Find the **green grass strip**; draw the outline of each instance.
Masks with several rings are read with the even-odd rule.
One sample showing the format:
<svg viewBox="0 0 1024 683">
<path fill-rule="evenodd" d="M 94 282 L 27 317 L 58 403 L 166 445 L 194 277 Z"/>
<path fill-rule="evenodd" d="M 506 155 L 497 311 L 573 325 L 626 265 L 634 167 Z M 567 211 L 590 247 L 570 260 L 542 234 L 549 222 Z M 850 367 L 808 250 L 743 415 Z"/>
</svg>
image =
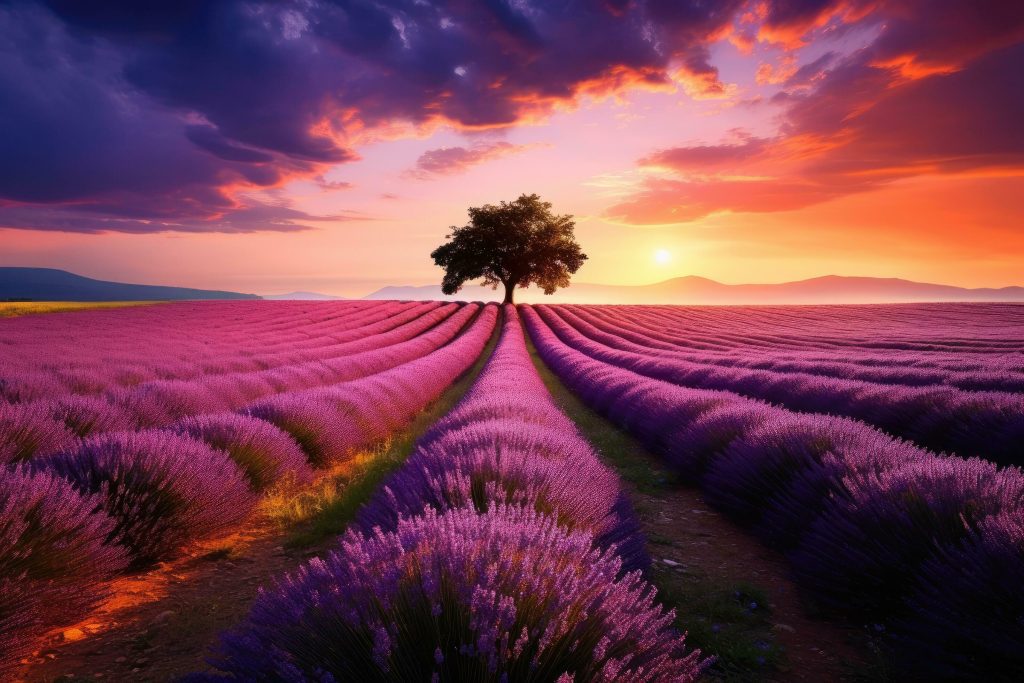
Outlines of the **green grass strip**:
<svg viewBox="0 0 1024 683">
<path fill-rule="evenodd" d="M 336 476 L 325 482 L 311 493 L 317 500 L 304 504 L 315 506 L 315 512 L 291 533 L 285 545 L 292 548 L 307 548 L 318 545 L 327 539 L 343 533 L 363 504 L 367 502 L 388 476 L 404 463 L 413 452 L 416 442 L 428 428 L 450 411 L 470 388 L 492 354 L 500 335 L 501 319 L 499 314 L 492 336 L 473 365 L 437 399 L 421 412 L 404 428 L 392 434 L 387 440 L 373 446 L 357 456 L 356 463 L 352 469 Z"/>
</svg>

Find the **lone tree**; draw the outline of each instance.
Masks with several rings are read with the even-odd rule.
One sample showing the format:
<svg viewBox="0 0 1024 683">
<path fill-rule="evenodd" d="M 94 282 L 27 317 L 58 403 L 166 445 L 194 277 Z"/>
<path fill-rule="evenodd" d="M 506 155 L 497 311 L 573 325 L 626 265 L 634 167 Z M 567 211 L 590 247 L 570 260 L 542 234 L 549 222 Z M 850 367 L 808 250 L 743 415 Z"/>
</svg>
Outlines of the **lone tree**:
<svg viewBox="0 0 1024 683">
<path fill-rule="evenodd" d="M 467 281 L 482 278 L 484 284 L 496 288 L 499 283 L 505 288 L 504 303 L 512 303 L 515 287 L 536 284 L 547 294 L 569 285 L 571 275 L 577 272 L 587 258 L 575 240 L 573 229 L 575 224 L 572 215 L 556 215 L 551 212 L 551 203 L 543 202 L 537 194 L 524 194 L 515 201 L 469 208 L 470 223 L 462 227 L 452 226 L 448 241 L 430 254 L 435 263 L 446 270 L 441 289 L 447 295 L 457 293 Z"/>
</svg>

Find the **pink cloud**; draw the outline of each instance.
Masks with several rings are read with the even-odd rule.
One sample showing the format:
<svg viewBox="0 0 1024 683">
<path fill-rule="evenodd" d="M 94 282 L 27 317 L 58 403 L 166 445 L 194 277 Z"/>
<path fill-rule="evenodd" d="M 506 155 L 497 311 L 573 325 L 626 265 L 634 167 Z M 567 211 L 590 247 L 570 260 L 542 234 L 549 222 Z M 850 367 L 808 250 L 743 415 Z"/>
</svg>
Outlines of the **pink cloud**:
<svg viewBox="0 0 1024 683">
<path fill-rule="evenodd" d="M 424 180 L 446 175 L 454 175 L 466 172 L 471 167 L 493 160 L 521 153 L 536 145 L 518 145 L 503 141 L 498 142 L 482 143 L 466 147 L 459 146 L 434 149 L 423 153 L 418 159 L 414 167 L 406 172 L 409 177 Z"/>
</svg>

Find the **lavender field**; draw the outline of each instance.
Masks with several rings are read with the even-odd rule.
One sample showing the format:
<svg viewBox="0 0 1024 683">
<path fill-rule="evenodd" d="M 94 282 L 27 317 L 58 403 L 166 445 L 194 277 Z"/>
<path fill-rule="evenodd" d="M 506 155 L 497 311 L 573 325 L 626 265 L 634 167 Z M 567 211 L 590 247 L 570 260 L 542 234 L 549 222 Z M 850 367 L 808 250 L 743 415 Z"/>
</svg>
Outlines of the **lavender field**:
<svg viewBox="0 0 1024 683">
<path fill-rule="evenodd" d="M 1024 668 L 1024 309 L 1011 304 L 727 307 L 533 305 L 424 302 L 241 302 L 168 304 L 23 316 L 0 321 L 0 678 L 31 681 L 98 673 L 124 680 L 357 681 L 570 681 L 819 680 L 797 663 L 736 673 L 716 642 L 686 637 L 686 604 L 664 589 L 657 551 L 645 532 L 648 517 L 679 512 L 637 504 L 621 458 L 641 468 L 663 467 L 666 490 L 693 491 L 739 535 L 753 537 L 780 560 L 813 621 L 870 636 L 868 659 L 883 663 L 848 675 L 898 680 L 1015 680 Z M 245 589 L 197 645 L 150 648 L 128 658 L 114 646 L 119 630 L 135 629 L 126 611 L 126 585 L 170 576 L 182 584 L 202 584 L 195 558 L 228 539 L 266 534 L 275 549 L 288 523 L 268 524 L 305 505 L 304 530 L 325 528 L 318 545 L 252 560 Z M 550 389 L 555 382 L 593 412 L 588 418 L 641 445 L 614 458 Z M 184 619 L 190 609 L 156 593 L 146 598 L 162 621 Z M 340 510 L 332 526 L 315 526 L 330 511 Z"/>
</svg>

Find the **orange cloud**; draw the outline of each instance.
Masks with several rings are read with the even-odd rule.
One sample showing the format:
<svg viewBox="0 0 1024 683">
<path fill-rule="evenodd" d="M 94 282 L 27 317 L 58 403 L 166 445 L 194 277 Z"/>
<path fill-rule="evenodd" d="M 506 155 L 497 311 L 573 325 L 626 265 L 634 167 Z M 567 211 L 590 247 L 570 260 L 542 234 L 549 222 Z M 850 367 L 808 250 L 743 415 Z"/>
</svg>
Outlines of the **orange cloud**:
<svg viewBox="0 0 1024 683">
<path fill-rule="evenodd" d="M 1024 73 L 1017 67 L 1024 59 L 1023 45 L 996 51 L 954 72 L 944 72 L 907 81 L 895 68 L 881 68 L 870 63 L 868 53 L 858 53 L 837 64 L 811 90 L 786 93 L 782 101 L 787 107 L 778 136 L 771 138 L 739 137 L 739 141 L 664 149 L 640 159 L 640 165 L 659 168 L 664 175 L 649 178 L 634 195 L 608 209 L 607 215 L 618 221 L 640 224 L 658 224 L 689 221 L 718 212 L 768 212 L 787 211 L 877 189 L 894 181 L 917 176 L 991 174 L 1011 176 L 1024 172 L 1024 134 L 1018 113 L 1024 111 Z"/>
</svg>

